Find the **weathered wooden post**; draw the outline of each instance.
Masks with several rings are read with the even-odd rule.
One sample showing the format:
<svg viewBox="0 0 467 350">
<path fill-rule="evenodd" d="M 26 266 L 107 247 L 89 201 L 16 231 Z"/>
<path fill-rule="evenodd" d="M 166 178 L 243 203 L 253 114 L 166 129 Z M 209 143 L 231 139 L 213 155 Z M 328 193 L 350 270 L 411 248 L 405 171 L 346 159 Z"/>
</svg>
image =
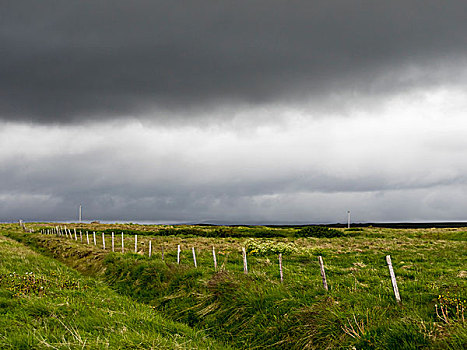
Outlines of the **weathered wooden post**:
<svg viewBox="0 0 467 350">
<path fill-rule="evenodd" d="M 111 233 L 112 245 L 112 252 L 116 251 L 115 250 L 115 245 L 114 232 Z"/>
<path fill-rule="evenodd" d="M 93 230 L 93 237 L 94 245 L 96 246 L 97 245 L 95 232 Z"/>
<path fill-rule="evenodd" d="M 135 234 L 135 251 L 133 252 L 137 253 L 137 234 Z"/>
<path fill-rule="evenodd" d="M 196 248 L 192 247 L 192 251 L 194 264 L 195 268 L 197 268 L 197 264 L 196 257 L 195 249 Z"/>
<path fill-rule="evenodd" d="M 163 245 L 161 249 L 162 251 L 162 261 L 164 261 L 164 247 Z"/>
<path fill-rule="evenodd" d="M 149 253 L 148 254 L 150 259 L 152 252 L 152 242 L 150 239 L 149 244 Z"/>
<path fill-rule="evenodd" d="M 77 239 L 77 235 L 76 228 L 74 228 L 74 235 L 76 241 Z"/>
<path fill-rule="evenodd" d="M 177 250 L 177 264 L 180 264 L 180 251 L 181 253 L 180 245 L 178 245 Z"/>
<path fill-rule="evenodd" d="M 242 247 L 242 253 L 243 261 L 244 273 L 247 274 L 248 272 L 247 259 L 246 255 L 246 251 L 244 247 Z"/>
<path fill-rule="evenodd" d="M 86 231 L 86 235 L 87 245 L 89 245 L 90 244 L 88 231 Z"/>
<path fill-rule="evenodd" d="M 212 250 L 212 251 L 214 266 L 214 267 L 217 272 L 217 260 L 216 255 L 215 248 L 213 245 Z"/>
<path fill-rule="evenodd" d="M 124 234 L 122 231 L 121 236 L 121 250 L 123 254 L 124 252 Z"/>
<path fill-rule="evenodd" d="M 80 229 L 80 238 L 81 244 L 83 241 L 82 231 Z"/>
<path fill-rule="evenodd" d="M 396 301 L 400 304 L 401 300 L 399 292 L 395 275 L 393 268 L 391 259 L 390 255 L 387 255 L 386 257 L 386 261 L 388 265 L 389 270 L 392 284 L 395 296 Z"/>
<path fill-rule="evenodd" d="M 283 281 L 283 276 L 282 261 L 282 253 L 279 253 L 279 264 L 280 280 L 282 284 Z"/>
<path fill-rule="evenodd" d="M 105 236 L 103 231 L 102 233 L 102 237 L 103 247 L 104 251 L 106 249 L 105 242 Z"/>
<path fill-rule="evenodd" d="M 320 266 L 321 275 L 324 288 L 327 290 L 328 290 L 328 286 L 325 273 L 324 265 L 323 261 L 322 256 L 319 256 L 318 258 Z"/>
</svg>

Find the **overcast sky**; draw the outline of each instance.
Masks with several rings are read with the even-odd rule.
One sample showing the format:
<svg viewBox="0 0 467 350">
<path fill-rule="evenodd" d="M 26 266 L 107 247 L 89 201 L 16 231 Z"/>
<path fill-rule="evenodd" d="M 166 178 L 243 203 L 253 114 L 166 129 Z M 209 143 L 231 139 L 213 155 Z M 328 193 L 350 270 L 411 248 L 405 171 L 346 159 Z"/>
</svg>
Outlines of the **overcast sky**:
<svg viewBox="0 0 467 350">
<path fill-rule="evenodd" d="M 82 203 L 84 220 L 151 222 L 304 223 L 331 223 L 347 221 L 347 210 L 351 210 L 353 222 L 423 221 L 467 221 L 467 34 L 467 2 L 450 0 L 336 1 L 253 0 L 217 1 L 122 1 L 115 0 L 71 1 L 5 1 L 0 2 L 0 220 L 77 220 L 78 205 Z"/>
</svg>

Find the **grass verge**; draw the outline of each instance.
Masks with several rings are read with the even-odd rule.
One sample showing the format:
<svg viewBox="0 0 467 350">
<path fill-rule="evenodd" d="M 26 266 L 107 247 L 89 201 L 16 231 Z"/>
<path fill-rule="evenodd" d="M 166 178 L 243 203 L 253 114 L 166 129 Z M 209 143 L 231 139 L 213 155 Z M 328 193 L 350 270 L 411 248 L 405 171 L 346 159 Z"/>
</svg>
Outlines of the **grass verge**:
<svg viewBox="0 0 467 350">
<path fill-rule="evenodd" d="M 41 255 L 13 240 L 0 236 L 0 348 L 5 349 L 27 349 L 40 348 L 63 349 L 226 349 L 227 347 L 207 338 L 204 332 L 196 331 L 185 325 L 169 320 L 149 306 L 139 303 L 128 297 L 117 294 L 103 283 L 81 275 L 76 271 L 55 260 Z"/>
</svg>

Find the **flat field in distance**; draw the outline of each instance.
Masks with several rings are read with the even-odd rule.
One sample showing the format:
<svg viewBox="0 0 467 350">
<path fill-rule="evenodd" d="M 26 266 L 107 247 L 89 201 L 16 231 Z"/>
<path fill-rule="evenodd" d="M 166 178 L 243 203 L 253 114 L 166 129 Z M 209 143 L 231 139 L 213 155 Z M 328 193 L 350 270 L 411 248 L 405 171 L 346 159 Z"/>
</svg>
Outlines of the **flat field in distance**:
<svg viewBox="0 0 467 350">
<path fill-rule="evenodd" d="M 261 227 L 248 227 L 67 224 L 73 236 L 41 235 L 37 233 L 63 224 L 26 224 L 36 232 L 32 234 L 21 232 L 19 225 L 1 225 L 2 232 L 48 253 L 83 272 L 100 278 L 120 293 L 149 304 L 172 318 L 201 329 L 237 348 L 351 349 L 463 349 L 467 347 L 467 335 L 465 319 L 465 301 L 467 297 L 467 228 L 418 229 L 354 228 L 321 233 L 292 227 L 275 228 Z M 391 256 L 402 302 L 396 303 L 385 256 Z M 323 288 L 318 259 L 323 257 L 329 291 Z M 244 274 L 242 247 L 247 251 L 248 274 Z M 283 279 L 281 283 L 278 262 L 278 253 L 282 253 Z M 125 254 L 121 253 L 121 233 L 123 232 Z M 217 271 L 213 261 L 213 246 L 217 257 Z M 181 248 L 179 265 L 177 259 L 177 245 Z M 112 253 L 111 236 L 113 231 L 115 239 Z M 96 246 L 93 242 L 92 232 L 96 232 Z M 194 266 L 193 247 L 195 252 L 197 267 Z M 106 246 L 104 251 L 102 239 L 103 233 Z M 86 230 L 91 241 L 87 245 Z M 135 254 L 135 234 L 138 236 Z M 75 227 L 77 231 L 77 241 L 74 237 Z"/>
</svg>

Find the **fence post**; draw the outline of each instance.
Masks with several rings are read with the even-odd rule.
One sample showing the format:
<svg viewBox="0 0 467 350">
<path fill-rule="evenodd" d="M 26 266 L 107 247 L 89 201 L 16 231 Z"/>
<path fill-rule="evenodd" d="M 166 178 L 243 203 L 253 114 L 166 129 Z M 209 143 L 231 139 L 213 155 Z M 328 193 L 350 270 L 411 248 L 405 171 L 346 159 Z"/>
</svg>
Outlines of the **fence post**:
<svg viewBox="0 0 467 350">
<path fill-rule="evenodd" d="M 76 228 L 74 228 L 74 235 L 76 241 L 77 239 L 77 235 Z"/>
<path fill-rule="evenodd" d="M 82 231 L 80 229 L 80 238 L 81 244 L 83 241 Z"/>
<path fill-rule="evenodd" d="M 162 246 L 162 261 L 164 261 L 164 246 Z"/>
<path fill-rule="evenodd" d="M 112 245 L 112 252 L 116 251 L 115 250 L 114 239 L 114 232 L 111 233 Z"/>
<path fill-rule="evenodd" d="M 248 272 L 247 259 L 246 255 L 246 251 L 244 247 L 242 247 L 242 253 L 243 261 L 244 273 L 247 274 Z"/>
<path fill-rule="evenodd" d="M 401 300 L 399 292 L 395 275 L 393 268 L 391 259 L 390 255 L 387 255 L 386 257 L 386 261 L 388 265 L 389 270 L 392 284 L 395 296 L 396 301 L 400 304 Z"/>
<path fill-rule="evenodd" d="M 152 251 L 152 242 L 150 239 L 149 244 L 149 259 L 151 257 Z"/>
<path fill-rule="evenodd" d="M 195 249 L 196 248 L 192 247 L 192 251 L 194 264 L 195 268 L 197 268 L 197 264 L 196 257 Z"/>
<path fill-rule="evenodd" d="M 217 260 L 216 255 L 215 248 L 213 245 L 212 250 L 214 265 L 214 267 L 217 272 Z"/>
<path fill-rule="evenodd" d="M 283 281 L 283 275 L 282 260 L 282 253 L 279 253 L 279 264 L 280 280 L 282 284 Z"/>
<path fill-rule="evenodd" d="M 105 236 L 103 231 L 102 234 L 103 247 L 104 251 L 106 249 L 105 242 Z"/>
<path fill-rule="evenodd" d="M 121 236 L 121 248 L 123 254 L 124 252 L 124 234 L 122 231 Z"/>
<path fill-rule="evenodd" d="M 320 266 L 320 268 L 322 279 L 323 285 L 326 290 L 328 290 L 328 286 L 325 273 L 324 265 L 323 261 L 322 256 L 319 256 L 318 258 Z"/>
<path fill-rule="evenodd" d="M 137 253 L 137 234 L 135 234 L 135 253 Z"/>
<path fill-rule="evenodd" d="M 93 230 L 93 237 L 94 245 L 96 246 L 97 245 L 96 240 L 95 230 L 94 232 Z"/>
<path fill-rule="evenodd" d="M 180 245 L 178 245 L 177 250 L 177 264 L 180 264 L 180 251 L 181 253 Z"/>
<path fill-rule="evenodd" d="M 86 231 L 86 235 L 87 245 L 89 245 L 90 244 L 88 231 Z"/>
</svg>

